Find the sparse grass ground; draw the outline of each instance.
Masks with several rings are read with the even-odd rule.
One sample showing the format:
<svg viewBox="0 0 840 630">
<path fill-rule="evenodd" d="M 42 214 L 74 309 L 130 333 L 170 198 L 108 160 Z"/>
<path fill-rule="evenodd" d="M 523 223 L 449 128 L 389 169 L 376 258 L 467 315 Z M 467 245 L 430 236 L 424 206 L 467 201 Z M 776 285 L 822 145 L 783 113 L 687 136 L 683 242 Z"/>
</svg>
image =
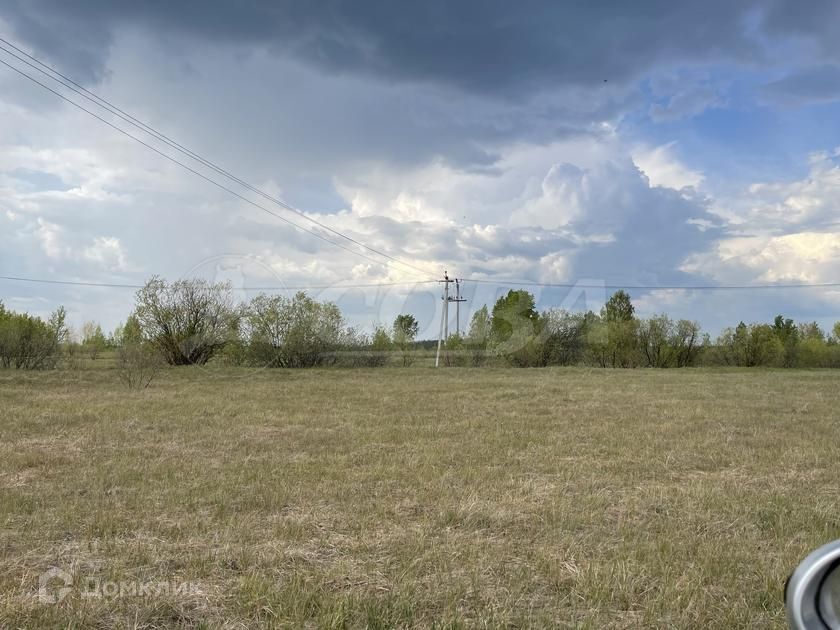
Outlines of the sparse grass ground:
<svg viewBox="0 0 840 630">
<path fill-rule="evenodd" d="M 0 372 L 0 627 L 403 627 L 546 626 L 579 627 L 784 628 L 782 593 L 785 576 L 809 550 L 840 535 L 840 387 L 840 371 L 796 371 L 519 369 L 417 369 L 282 371 L 176 369 L 165 371 L 148 391 L 127 391 L 110 368 L 38 373 Z M 84 598 L 96 583 L 189 583 L 190 591 Z M 52 566 L 73 572 L 72 591 L 58 604 L 39 603 L 38 576 Z"/>
</svg>

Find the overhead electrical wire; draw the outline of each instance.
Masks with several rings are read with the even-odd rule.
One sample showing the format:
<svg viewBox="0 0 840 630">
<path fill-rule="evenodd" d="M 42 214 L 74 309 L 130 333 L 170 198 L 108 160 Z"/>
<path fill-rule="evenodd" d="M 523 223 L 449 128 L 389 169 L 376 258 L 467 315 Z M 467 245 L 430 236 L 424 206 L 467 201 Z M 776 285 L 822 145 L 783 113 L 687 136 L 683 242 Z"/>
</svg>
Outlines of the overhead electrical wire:
<svg viewBox="0 0 840 630">
<path fill-rule="evenodd" d="M 346 247 L 294 222 L 259 204 L 196 170 L 135 136 L 75 102 L 17 68 L 0 59 L 0 64 L 4 65 L 44 88 L 70 104 L 94 117 L 124 135 L 132 139 L 165 158 L 219 188 L 229 193 L 243 201 L 267 213 L 296 228 L 308 233 L 325 242 L 333 245 L 353 254 L 364 258 L 378 265 L 385 265 L 386 263 Z"/>
<path fill-rule="evenodd" d="M 252 291 L 312 290 L 373 288 L 437 283 L 435 280 L 379 283 L 342 284 L 298 285 L 257 286 L 249 287 L 232 287 L 233 290 Z M 31 283 L 106 288 L 133 289 L 142 289 L 146 285 L 139 284 L 111 283 L 44 279 L 10 276 L 0 276 L 0 280 Z"/>
<path fill-rule="evenodd" d="M 0 42 L 19 52 L 59 77 L 54 76 L 1 45 L 0 50 L 115 116 L 172 148 L 258 195 L 295 214 L 326 231 L 393 262 L 425 275 L 433 275 L 430 271 L 409 263 L 376 248 L 372 247 L 313 218 L 286 202 L 263 191 L 189 149 L 85 88 L 76 82 L 1 37 Z M 289 220 L 254 202 L 167 154 L 114 124 L 55 90 L 18 68 L 0 59 L 2 64 L 52 93 L 58 97 L 183 168 L 254 206 L 326 242 L 380 265 L 385 263 L 343 246 Z"/>
<path fill-rule="evenodd" d="M 476 279 L 458 279 L 462 283 L 475 283 L 499 286 L 528 286 L 544 288 L 590 288 L 594 289 L 658 291 L 669 290 L 704 291 L 735 290 L 739 291 L 785 289 L 840 288 L 840 283 L 834 283 L 742 285 L 631 285 L 588 283 L 545 283 L 529 281 Z M 438 284 L 439 280 L 421 280 L 398 282 L 350 284 L 336 284 L 243 287 L 235 288 L 237 290 L 312 290 L 372 288 L 403 286 L 410 286 L 422 284 Z M 139 289 L 145 286 L 140 284 L 107 283 L 33 278 L 12 276 L 0 276 L 0 280 L 31 283 L 109 288 Z"/>
<path fill-rule="evenodd" d="M 736 290 L 740 291 L 755 290 L 790 289 L 825 288 L 840 288 L 840 283 L 808 283 L 786 284 L 742 285 L 644 285 L 622 284 L 605 284 L 594 282 L 586 283 L 582 282 L 574 283 L 551 283 L 531 281 L 522 281 L 502 279 L 498 280 L 486 279 L 468 279 L 460 279 L 460 282 L 468 282 L 497 285 L 531 286 L 546 288 L 600 288 L 614 290 L 640 290 L 651 291 L 674 290 L 700 291 Z"/>
</svg>

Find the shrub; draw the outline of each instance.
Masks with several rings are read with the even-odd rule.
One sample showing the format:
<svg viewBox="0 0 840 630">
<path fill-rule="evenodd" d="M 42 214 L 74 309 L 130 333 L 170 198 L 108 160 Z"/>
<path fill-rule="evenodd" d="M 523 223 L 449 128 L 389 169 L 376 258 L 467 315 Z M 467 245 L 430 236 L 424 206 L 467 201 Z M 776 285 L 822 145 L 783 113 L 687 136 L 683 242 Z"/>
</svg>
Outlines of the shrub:
<svg viewBox="0 0 840 630">
<path fill-rule="evenodd" d="M 686 367 L 694 364 L 701 349 L 700 328 L 698 324 L 685 320 L 674 322 L 668 316 L 663 314 L 644 320 L 640 320 L 638 327 L 638 343 L 643 363 L 649 367 L 665 368 L 670 367 Z"/>
<path fill-rule="evenodd" d="M 386 364 L 393 347 L 392 342 L 387 329 L 381 326 L 377 326 L 374 331 L 371 340 L 368 359 L 367 363 L 369 367 L 382 367 Z"/>
<path fill-rule="evenodd" d="M 146 389 L 161 369 L 164 361 L 157 349 L 147 342 L 127 342 L 118 349 L 117 356 L 117 367 L 119 378 L 131 389 Z"/>
<path fill-rule="evenodd" d="M 65 322 L 66 314 L 63 308 L 57 309 L 46 323 L 38 317 L 6 310 L 0 302 L 0 366 L 8 368 L 25 369 L 47 369 L 56 367 L 61 355 L 61 346 L 68 334 Z"/>
<path fill-rule="evenodd" d="M 745 367 L 768 366 L 782 366 L 785 358 L 785 347 L 772 326 L 765 324 L 752 324 L 748 326 L 742 322 L 734 329 L 730 328 L 725 330 L 719 338 L 717 344 L 720 348 L 721 356 L 725 364 Z"/>
<path fill-rule="evenodd" d="M 262 294 L 254 298 L 246 309 L 245 319 L 245 336 L 248 340 L 251 363 L 274 367 L 313 367 L 335 361 L 336 353 L 340 348 L 345 334 L 343 317 L 337 305 L 329 302 L 321 303 L 300 292 L 291 298 L 279 295 L 270 296 Z"/>
<path fill-rule="evenodd" d="M 543 350 L 544 362 L 548 365 L 574 365 L 583 361 L 585 354 L 587 325 L 590 320 L 596 316 L 592 313 L 582 314 L 570 313 L 564 310 L 551 309 L 543 313 L 542 317 L 543 321 L 542 329 L 543 333 Z"/>
<path fill-rule="evenodd" d="M 458 367 L 465 366 L 469 358 L 469 353 L 462 337 L 458 333 L 450 336 L 443 346 L 443 361 L 445 366 L 452 367 Z"/>
<path fill-rule="evenodd" d="M 230 285 L 226 283 L 211 284 L 201 279 L 180 280 L 170 284 L 154 276 L 136 295 L 136 307 L 134 316 L 139 324 L 143 337 L 156 347 L 167 363 L 174 365 L 205 364 L 236 334 L 240 316 L 239 309 L 234 305 Z"/>
</svg>

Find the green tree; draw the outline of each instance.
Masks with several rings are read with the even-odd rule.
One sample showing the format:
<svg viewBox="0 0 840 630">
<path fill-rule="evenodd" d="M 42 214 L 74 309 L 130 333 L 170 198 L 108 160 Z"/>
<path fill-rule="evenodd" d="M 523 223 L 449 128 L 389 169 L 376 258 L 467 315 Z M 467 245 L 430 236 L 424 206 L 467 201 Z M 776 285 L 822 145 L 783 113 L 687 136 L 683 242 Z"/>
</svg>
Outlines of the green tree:
<svg viewBox="0 0 840 630">
<path fill-rule="evenodd" d="M 812 336 L 803 338 L 799 345 L 799 350 L 797 358 L 797 366 L 802 367 L 834 367 L 834 363 L 835 354 L 831 345 L 827 344 L 824 340 L 817 337 Z"/>
<path fill-rule="evenodd" d="M 419 324 L 413 315 L 409 314 L 399 314 L 395 319 L 392 326 L 393 343 L 399 350 L 401 354 L 403 366 L 409 366 L 413 361 L 413 356 L 412 347 L 419 330 Z"/>
<path fill-rule="evenodd" d="M 345 332 L 345 324 L 338 306 L 330 302 L 319 303 L 302 291 L 291 298 L 285 296 L 260 294 L 252 300 L 245 311 L 245 336 L 249 344 L 252 362 L 263 366 L 297 368 L 314 367 L 332 359 L 340 346 Z"/>
<path fill-rule="evenodd" d="M 816 321 L 803 323 L 798 326 L 798 333 L 800 338 L 804 340 L 809 339 L 825 341 L 826 337 L 824 332 Z"/>
<path fill-rule="evenodd" d="M 638 322 L 634 317 L 635 310 L 629 295 L 624 290 L 619 290 L 609 298 L 601 313 L 601 318 L 606 325 L 606 334 L 607 354 L 610 366 L 626 368 L 633 367 L 638 363 L 638 346 L 637 342 Z"/>
<path fill-rule="evenodd" d="M 604 306 L 602 313 L 602 318 L 607 322 L 627 322 L 632 321 L 634 317 L 635 309 L 627 292 L 620 290 L 611 296 Z"/>
<path fill-rule="evenodd" d="M 465 348 L 465 344 L 462 336 L 458 334 L 451 334 L 446 343 L 445 350 L 443 355 L 444 365 L 450 367 L 462 366 L 466 363 Z"/>
<path fill-rule="evenodd" d="M 91 360 L 95 360 L 101 351 L 106 349 L 108 342 L 99 324 L 92 321 L 88 321 L 83 324 L 82 329 L 82 334 L 81 343 L 85 352 L 90 356 Z"/>
<path fill-rule="evenodd" d="M 534 296 L 524 290 L 510 290 L 506 295 L 498 299 L 493 308 L 490 324 L 491 330 L 491 342 L 495 352 L 513 364 L 523 367 L 542 364 L 541 338 L 541 318 L 536 310 Z"/>
<path fill-rule="evenodd" d="M 675 323 L 666 315 L 662 314 L 645 320 L 641 320 L 638 327 L 638 343 L 647 366 L 658 368 L 671 367 L 675 362 L 676 357 L 672 342 L 675 335 Z"/>
<path fill-rule="evenodd" d="M 127 343 L 138 343 L 143 340 L 143 332 L 139 321 L 133 312 L 127 318 L 125 324 L 119 324 L 115 329 L 111 335 L 111 344 L 116 347 L 120 347 Z"/>
<path fill-rule="evenodd" d="M 670 343 L 674 354 L 675 364 L 678 367 L 686 367 L 694 365 L 704 347 L 704 343 L 701 338 L 701 329 L 698 323 L 683 319 L 677 322 L 675 330 L 673 332 Z"/>
<path fill-rule="evenodd" d="M 798 331 L 793 319 L 785 318 L 780 314 L 775 317 L 773 326 L 775 334 L 778 336 L 783 343 L 791 337 L 797 337 Z"/>
<path fill-rule="evenodd" d="M 66 311 L 61 307 L 52 313 L 46 322 L 39 318 L 25 313 L 18 313 L 6 309 L 0 301 L 0 366 L 8 368 L 25 369 L 44 369 L 56 367 L 60 358 L 62 344 L 67 342 L 69 334 L 66 324 Z"/>
<path fill-rule="evenodd" d="M 667 315 L 661 314 L 646 320 L 640 320 L 638 327 L 638 344 L 645 364 L 649 367 L 686 367 L 694 364 L 702 347 L 701 336 L 701 330 L 699 324 L 686 320 L 673 321 Z"/>
<path fill-rule="evenodd" d="M 743 321 L 734 329 L 729 328 L 723 331 L 717 342 L 723 354 L 724 362 L 731 365 L 747 367 L 783 365 L 784 360 L 784 346 L 776 333 L 774 327 L 766 324 L 754 324 L 747 326 Z"/>
<path fill-rule="evenodd" d="M 797 355 L 800 339 L 799 330 L 795 324 L 793 319 L 785 318 L 780 314 L 775 317 L 773 325 L 773 331 L 782 344 L 784 350 L 783 359 L 783 365 L 786 367 L 791 367 L 797 363 Z"/>
<path fill-rule="evenodd" d="M 826 335 L 817 322 L 813 322 L 803 323 L 798 325 L 798 334 L 800 338 L 798 359 L 797 364 L 802 367 L 832 367 L 834 364 L 834 353 L 827 341 Z"/>
<path fill-rule="evenodd" d="M 136 295 L 135 316 L 140 325 L 144 337 L 156 347 L 167 363 L 174 365 L 205 364 L 218 352 L 238 330 L 240 311 L 234 303 L 230 285 L 226 283 L 211 284 L 201 279 L 180 280 L 170 284 L 154 276 Z"/>
<path fill-rule="evenodd" d="M 588 315 L 585 337 L 586 342 L 585 359 L 588 364 L 604 368 L 613 366 L 611 347 L 609 337 L 608 324 L 598 315 L 590 312 Z"/>
<path fill-rule="evenodd" d="M 372 367 L 379 367 L 383 366 L 387 363 L 388 357 L 392 348 L 392 341 L 390 337 L 389 332 L 384 326 L 376 326 L 372 335 L 369 352 L 370 354 L 369 365 Z"/>
<path fill-rule="evenodd" d="M 564 310 L 551 309 L 542 313 L 542 346 L 544 361 L 547 365 L 573 365 L 582 362 L 585 356 L 587 327 L 595 315 L 591 312 L 586 314 L 568 312 Z"/>
<path fill-rule="evenodd" d="M 517 330 L 524 329 L 529 334 L 533 334 L 539 323 L 539 315 L 536 310 L 534 296 L 525 290 L 511 290 L 504 296 L 499 298 L 493 307 L 491 319 L 491 339 L 498 344 L 504 343 L 510 339 Z"/>
<path fill-rule="evenodd" d="M 491 333 L 491 319 L 486 305 L 484 305 L 474 313 L 471 319 L 469 330 L 466 340 L 466 345 L 470 353 L 472 364 L 475 366 L 482 366 L 486 361 L 488 345 Z"/>
<path fill-rule="evenodd" d="M 110 346 L 116 348 L 122 347 L 125 343 L 139 342 L 143 339 L 141 326 L 135 314 L 131 313 L 124 324 L 118 324 L 110 335 L 108 341 Z"/>
</svg>

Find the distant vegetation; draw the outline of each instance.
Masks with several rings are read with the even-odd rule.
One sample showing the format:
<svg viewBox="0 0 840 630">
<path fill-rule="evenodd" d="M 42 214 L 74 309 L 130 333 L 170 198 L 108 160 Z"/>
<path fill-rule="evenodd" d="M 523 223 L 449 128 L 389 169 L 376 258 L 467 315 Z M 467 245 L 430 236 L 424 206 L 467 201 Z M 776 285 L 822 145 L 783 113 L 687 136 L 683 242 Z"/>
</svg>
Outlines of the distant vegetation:
<svg viewBox="0 0 840 630">
<path fill-rule="evenodd" d="M 412 314 L 399 314 L 390 327 L 377 326 L 370 335 L 348 325 L 336 303 L 317 301 L 301 291 L 292 297 L 260 294 L 247 303 L 237 303 L 228 284 L 184 279 L 170 284 L 156 276 L 137 292 L 134 310 L 123 324 L 107 337 L 96 322 L 85 322 L 78 337 L 72 338 L 65 324 L 66 312 L 61 308 L 47 320 L 6 310 L 0 302 L 0 367 L 36 369 L 55 368 L 62 358 L 72 363 L 79 355 L 95 360 L 109 350 L 124 371 L 136 366 L 143 377 L 125 377 L 130 385 L 147 387 L 160 365 L 203 365 L 211 362 L 229 365 L 295 368 L 326 366 L 373 367 L 388 365 L 409 366 L 435 352 L 435 341 L 417 341 L 418 321 Z M 442 361 L 447 366 L 507 365 L 529 367 L 582 365 L 609 368 L 718 366 L 763 367 L 840 367 L 840 321 L 829 334 L 814 322 L 798 324 L 780 315 L 771 323 L 740 323 L 713 339 L 694 321 L 672 319 L 663 313 L 649 318 L 638 318 L 629 295 L 622 290 L 613 294 L 599 313 L 550 309 L 538 312 L 533 295 L 524 290 L 511 290 L 488 309 L 486 305 L 474 312 L 466 335 L 452 335 L 443 346 Z"/>
<path fill-rule="evenodd" d="M 42 369 L 55 367 L 60 357 L 62 345 L 66 342 L 68 332 L 65 324 L 66 314 L 64 308 L 58 308 L 46 322 L 39 318 L 26 314 L 16 313 L 8 310 L 0 302 L 0 366 L 8 368 L 29 369 Z"/>
</svg>

